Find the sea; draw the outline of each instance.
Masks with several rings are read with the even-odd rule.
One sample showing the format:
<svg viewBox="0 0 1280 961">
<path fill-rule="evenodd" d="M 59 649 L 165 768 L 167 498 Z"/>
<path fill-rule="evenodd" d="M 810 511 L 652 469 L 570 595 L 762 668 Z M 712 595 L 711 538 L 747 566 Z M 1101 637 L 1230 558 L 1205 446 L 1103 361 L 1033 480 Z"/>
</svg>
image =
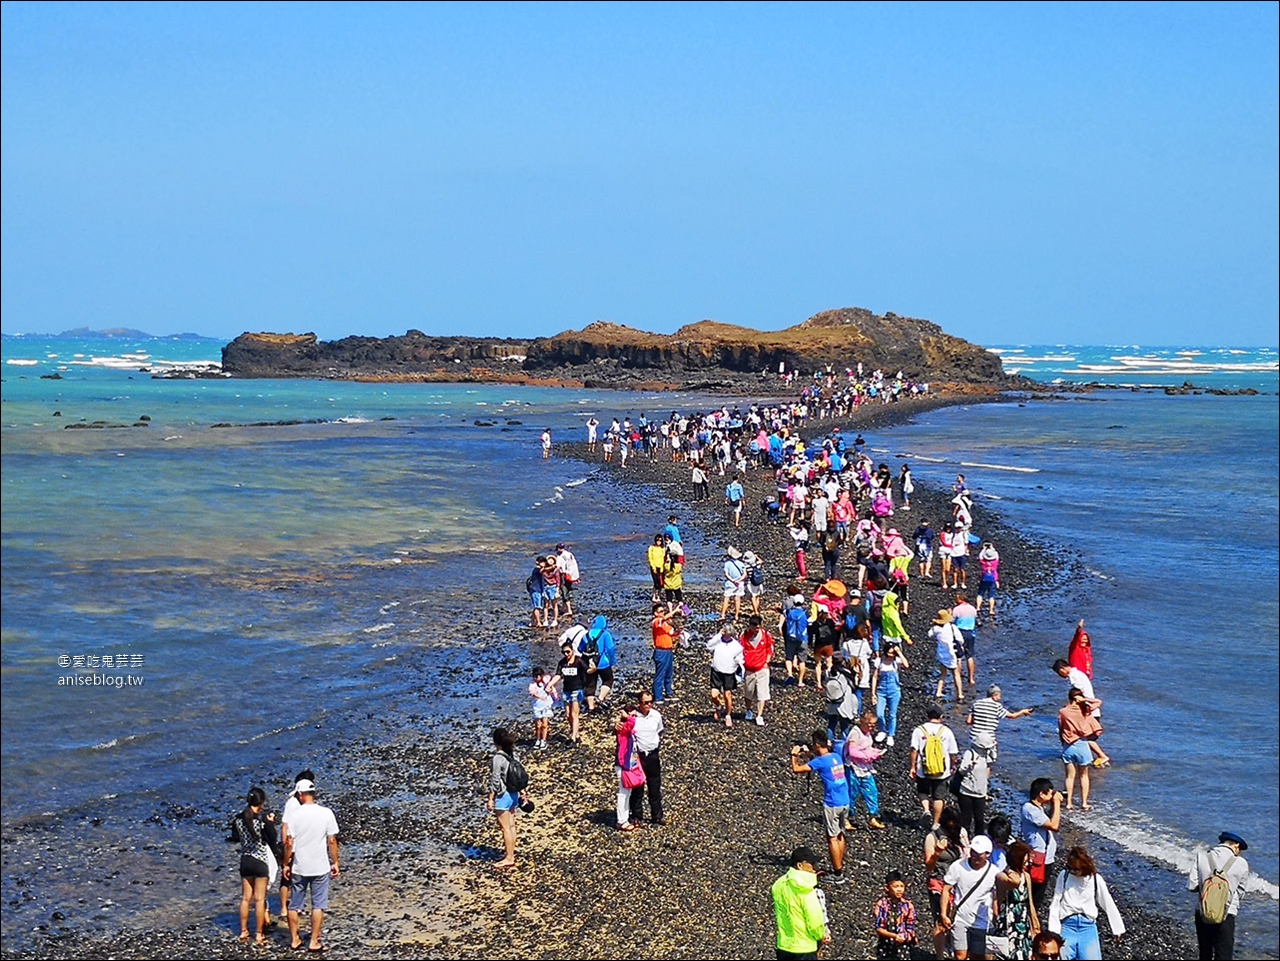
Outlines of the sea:
<svg viewBox="0 0 1280 961">
<path fill-rule="evenodd" d="M 230 895 L 209 881 L 141 888 L 175 846 L 216 855 L 218 839 L 196 842 L 183 812 L 208 811 L 212 793 L 232 803 L 254 780 L 282 784 L 303 759 L 330 752 L 375 722 L 394 725 L 415 699 L 424 663 L 458 676 L 456 697 L 432 706 L 427 731 L 481 749 L 492 710 L 519 700 L 519 679 L 474 674 L 465 634 L 478 617 L 508 629 L 513 664 L 526 644 L 523 584 L 532 556 L 561 540 L 571 543 L 585 570 L 634 570 L 639 583 L 647 579 L 633 535 L 651 521 L 587 464 L 540 456 L 538 434 L 581 441 L 585 419 L 704 408 L 708 397 L 529 387 L 200 378 L 193 371 L 218 362 L 223 341 L 198 338 L 69 338 L 4 335 L 0 344 L 0 452 L 3 456 L 0 781 L 5 839 L 3 945 L 20 950 L 58 918 L 82 931 L 108 933 L 158 917 L 196 922 L 225 911 Z M 1278 359 L 1276 348 L 1007 345 L 995 347 L 1007 369 L 1064 389 L 1062 393 L 937 410 L 868 437 L 878 457 L 910 463 L 918 483 L 949 486 L 958 472 L 1003 520 L 1064 557 L 1057 582 L 1018 601 L 980 642 L 1011 706 L 1037 705 L 1033 718 L 1002 726 L 1002 778 L 1012 790 L 1045 765 L 1057 771 L 1053 718 L 1063 685 L 1047 664 L 1064 652 L 1076 619 L 1088 621 L 1113 766 L 1095 776 L 1095 811 L 1075 818 L 1115 847 L 1149 859 L 1143 890 L 1172 897 L 1195 849 L 1228 828 L 1247 838 L 1252 874 L 1239 932 L 1242 955 L 1276 957 L 1280 868 L 1278 733 Z M 1188 382 L 1201 389 L 1258 391 L 1248 397 L 1162 391 Z M 1085 380 L 1115 387 L 1083 394 L 1064 387 Z"/>
</svg>

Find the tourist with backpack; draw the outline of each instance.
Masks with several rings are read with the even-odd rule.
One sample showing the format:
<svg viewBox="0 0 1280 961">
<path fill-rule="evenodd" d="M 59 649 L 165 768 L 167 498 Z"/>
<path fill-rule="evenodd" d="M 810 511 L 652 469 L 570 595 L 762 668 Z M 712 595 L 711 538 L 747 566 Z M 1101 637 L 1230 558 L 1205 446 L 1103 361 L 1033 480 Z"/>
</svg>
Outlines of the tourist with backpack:
<svg viewBox="0 0 1280 961">
<path fill-rule="evenodd" d="M 760 615 L 762 599 L 765 588 L 765 579 L 762 561 L 753 551 L 748 550 L 744 554 L 743 560 L 747 567 L 747 582 L 746 587 L 750 605 L 750 614 L 755 615 Z"/>
<path fill-rule="evenodd" d="M 1249 845 L 1237 834 L 1225 830 L 1218 837 L 1218 845 L 1206 851 L 1198 852 L 1188 880 L 1188 889 L 1197 893 L 1195 927 L 1201 961 L 1228 960 L 1234 957 L 1235 923 L 1239 908 L 1241 892 L 1250 870 L 1247 860 L 1242 855 Z"/>
<path fill-rule="evenodd" d="M 492 736 L 494 745 L 497 749 L 492 759 L 487 808 L 496 815 L 503 841 L 505 855 L 502 861 L 496 863 L 493 867 L 503 870 L 511 869 L 516 865 L 515 854 L 517 839 L 515 824 L 515 813 L 516 809 L 531 810 L 531 804 L 524 795 L 529 781 L 525 768 L 514 756 L 514 736 L 505 728 L 496 728 Z"/>
<path fill-rule="evenodd" d="M 1061 957 L 1065 959 L 1083 959 L 1087 961 L 1102 961 L 1101 945 L 1097 925 L 1098 914 L 1105 910 L 1113 937 L 1118 943 L 1125 931 L 1125 925 L 1105 882 L 1098 873 L 1093 860 L 1083 846 L 1073 846 L 1066 856 L 1066 870 L 1058 874 L 1049 910 L 1048 929 L 1061 935 L 1064 940 Z"/>
<path fill-rule="evenodd" d="M 780 618 L 780 630 L 783 634 L 786 677 L 784 684 L 788 686 L 803 685 L 805 673 L 807 669 L 804 647 L 808 638 L 809 620 L 803 595 L 798 584 L 793 584 L 784 605 L 784 609 Z"/>
<path fill-rule="evenodd" d="M 909 776 L 915 781 L 924 813 L 931 818 L 932 827 L 936 827 L 949 791 L 949 781 L 959 753 L 958 745 L 954 733 L 941 721 L 942 711 L 938 705 L 930 705 L 927 709 L 927 720 L 912 733 Z"/>
</svg>

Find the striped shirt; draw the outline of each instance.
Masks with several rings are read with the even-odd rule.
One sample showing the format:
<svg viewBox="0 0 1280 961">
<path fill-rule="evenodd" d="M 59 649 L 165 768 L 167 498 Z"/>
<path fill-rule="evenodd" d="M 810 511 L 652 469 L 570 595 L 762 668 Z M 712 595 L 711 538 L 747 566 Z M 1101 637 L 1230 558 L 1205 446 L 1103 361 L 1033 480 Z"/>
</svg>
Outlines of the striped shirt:
<svg viewBox="0 0 1280 961">
<path fill-rule="evenodd" d="M 972 708 L 972 737 L 976 742 L 985 743 L 989 737 L 990 743 L 994 743 L 996 730 L 1000 721 L 1010 713 L 1000 702 L 990 697 L 976 700 Z"/>
</svg>

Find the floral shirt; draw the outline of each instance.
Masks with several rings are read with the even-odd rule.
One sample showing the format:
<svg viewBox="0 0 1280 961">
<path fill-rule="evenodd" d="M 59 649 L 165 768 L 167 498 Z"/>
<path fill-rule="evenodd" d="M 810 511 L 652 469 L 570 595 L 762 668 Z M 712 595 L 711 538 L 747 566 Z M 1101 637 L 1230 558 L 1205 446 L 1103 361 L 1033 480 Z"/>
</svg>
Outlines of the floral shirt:
<svg viewBox="0 0 1280 961">
<path fill-rule="evenodd" d="M 888 897 L 883 897 L 875 904 L 875 927 L 905 935 L 908 943 L 914 943 L 916 939 L 916 914 L 914 906 L 910 900 L 904 899 L 896 903 Z"/>
</svg>

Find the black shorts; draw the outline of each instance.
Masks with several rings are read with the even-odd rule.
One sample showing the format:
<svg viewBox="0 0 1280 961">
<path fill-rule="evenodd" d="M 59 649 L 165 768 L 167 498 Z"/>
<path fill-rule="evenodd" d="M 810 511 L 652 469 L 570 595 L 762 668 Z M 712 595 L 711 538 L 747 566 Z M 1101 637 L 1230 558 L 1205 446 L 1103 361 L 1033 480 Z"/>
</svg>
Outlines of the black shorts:
<svg viewBox="0 0 1280 961">
<path fill-rule="evenodd" d="M 789 661 L 793 661 L 800 657 L 804 647 L 804 641 L 798 639 L 784 638 L 784 652 L 785 660 Z"/>
<path fill-rule="evenodd" d="M 605 685 L 612 686 L 614 682 L 614 672 L 612 668 L 598 668 L 594 676 L 598 678 L 601 684 Z"/>
<path fill-rule="evenodd" d="M 933 920 L 937 924 L 941 919 L 941 891 L 930 891 L 929 894 L 931 911 Z"/>
<path fill-rule="evenodd" d="M 923 797 L 933 801 L 946 801 L 949 795 L 949 787 L 948 778 L 931 778 L 917 777 L 916 782 L 917 793 Z"/>
<path fill-rule="evenodd" d="M 729 673 L 721 672 L 711 669 L 710 674 L 711 689 L 714 691 L 729 692 L 736 690 L 737 684 L 737 677 L 736 673 Z"/>
<path fill-rule="evenodd" d="M 975 656 L 976 640 L 976 630 L 970 629 L 961 629 L 963 640 L 964 655 L 968 658 L 972 658 Z"/>
<path fill-rule="evenodd" d="M 240 862 L 240 877 L 247 879 L 270 878 L 269 866 L 261 860 L 250 855 L 241 855 Z"/>
<path fill-rule="evenodd" d="M 674 602 L 683 603 L 683 594 L 682 589 L 668 589 L 664 591 L 664 596 L 667 602 Z"/>
</svg>

